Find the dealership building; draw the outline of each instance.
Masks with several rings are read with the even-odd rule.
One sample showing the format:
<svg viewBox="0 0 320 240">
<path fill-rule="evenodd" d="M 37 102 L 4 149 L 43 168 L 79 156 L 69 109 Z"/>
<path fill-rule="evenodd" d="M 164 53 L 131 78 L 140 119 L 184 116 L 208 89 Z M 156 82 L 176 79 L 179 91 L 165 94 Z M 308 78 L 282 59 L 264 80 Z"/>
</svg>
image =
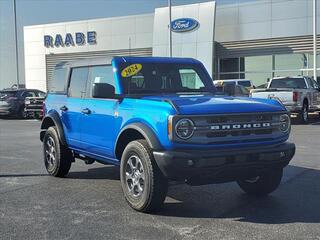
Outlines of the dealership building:
<svg viewBox="0 0 320 240">
<path fill-rule="evenodd" d="M 215 79 L 236 79 L 240 78 L 251 79 L 257 86 L 264 83 L 270 78 L 277 76 L 308 75 L 313 77 L 312 1 L 308 0 L 258 0 L 254 1 L 239 1 L 239 3 L 217 5 L 213 2 L 208 2 L 172 7 L 172 56 L 177 57 L 191 57 L 202 61 L 210 74 Z M 128 55 L 137 56 L 169 56 L 169 11 L 167 7 L 155 9 L 153 13 L 147 14 L 68 22 L 64 22 L 24 27 L 25 82 L 27 88 L 35 88 L 43 90 L 48 90 L 55 64 L 61 61 L 72 60 L 102 56 Z M 320 66 L 320 57 L 318 61 Z"/>
</svg>

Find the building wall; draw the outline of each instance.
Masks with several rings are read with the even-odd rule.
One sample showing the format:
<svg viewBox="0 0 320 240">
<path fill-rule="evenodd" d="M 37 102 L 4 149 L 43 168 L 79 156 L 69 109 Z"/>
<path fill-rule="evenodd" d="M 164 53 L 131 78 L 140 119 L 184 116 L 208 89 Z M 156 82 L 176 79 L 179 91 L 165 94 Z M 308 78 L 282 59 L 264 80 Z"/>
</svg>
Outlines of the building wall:
<svg viewBox="0 0 320 240">
<path fill-rule="evenodd" d="M 48 54 L 53 54 L 70 53 L 114 50 L 134 48 L 151 48 L 153 41 L 153 14 L 147 14 L 141 15 L 123 17 L 109 18 L 84 21 L 68 22 L 24 27 L 25 64 L 25 70 L 26 88 L 37 88 L 46 91 L 46 61 L 45 56 Z M 46 48 L 44 45 L 44 35 L 50 35 L 54 37 L 57 34 L 61 34 L 63 39 L 67 32 L 73 34 L 76 32 L 81 32 L 85 33 L 88 31 L 96 31 L 97 44 L 90 45 L 86 44 L 82 46 L 56 47 L 52 47 Z"/>
<path fill-rule="evenodd" d="M 312 0 L 259 0 L 245 3 L 240 1 L 236 4 L 232 4 L 218 5 L 217 10 L 215 35 L 218 42 L 240 41 L 245 40 L 285 37 L 311 35 L 312 33 Z M 320 4 L 317 5 L 318 21 L 318 32 L 320 32 Z"/>
<path fill-rule="evenodd" d="M 172 20 L 180 18 L 193 18 L 199 22 L 199 28 L 189 32 L 172 32 L 172 55 L 175 57 L 190 57 L 195 58 L 203 62 L 211 76 L 212 74 L 214 50 L 214 32 L 215 10 L 215 2 L 208 2 L 204 3 L 172 7 Z M 168 7 L 158 8 L 155 10 L 153 48 L 153 56 L 169 56 L 169 41 L 168 20 L 169 12 Z"/>
</svg>

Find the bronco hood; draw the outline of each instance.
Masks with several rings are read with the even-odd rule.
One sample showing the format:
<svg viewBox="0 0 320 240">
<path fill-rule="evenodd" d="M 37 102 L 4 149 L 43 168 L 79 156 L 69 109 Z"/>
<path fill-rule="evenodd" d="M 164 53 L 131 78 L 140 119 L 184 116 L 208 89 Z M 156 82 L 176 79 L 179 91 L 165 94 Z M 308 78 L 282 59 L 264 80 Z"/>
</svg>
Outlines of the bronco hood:
<svg viewBox="0 0 320 240">
<path fill-rule="evenodd" d="M 159 96 L 150 96 L 142 98 L 148 100 L 164 101 L 168 100 L 172 102 L 178 109 L 180 114 L 186 115 L 201 114 L 214 114 L 237 113 L 267 112 L 287 111 L 280 103 L 275 100 L 267 99 L 262 99 L 242 97 L 230 97 L 207 95 L 163 95 Z"/>
</svg>

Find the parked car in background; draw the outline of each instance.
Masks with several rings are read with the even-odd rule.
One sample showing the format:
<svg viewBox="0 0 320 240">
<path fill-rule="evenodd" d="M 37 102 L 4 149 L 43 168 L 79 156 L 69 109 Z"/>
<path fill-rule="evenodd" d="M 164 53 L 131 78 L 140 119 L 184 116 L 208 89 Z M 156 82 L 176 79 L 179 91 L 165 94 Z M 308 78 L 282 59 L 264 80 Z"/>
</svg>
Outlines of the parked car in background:
<svg viewBox="0 0 320 240">
<path fill-rule="evenodd" d="M 251 90 L 250 95 L 255 98 L 271 98 L 279 100 L 286 108 L 289 111 L 294 114 L 298 114 L 301 122 L 304 123 L 308 122 L 308 112 L 320 111 L 320 90 L 317 82 L 309 77 L 296 76 L 294 77 L 277 77 L 270 80 L 268 84 L 267 89 L 255 89 Z"/>
<path fill-rule="evenodd" d="M 239 97 L 248 97 L 250 92 L 249 91 L 247 88 L 241 85 L 237 85 L 233 82 L 225 82 L 221 85 L 220 83 L 216 84 L 215 85 L 215 86 L 217 90 L 217 94 L 222 95 L 232 96 Z"/>
<path fill-rule="evenodd" d="M 12 116 L 22 118 L 26 118 L 27 116 L 25 109 L 25 99 L 28 97 L 38 97 L 43 96 L 46 94 L 45 93 L 39 90 L 35 89 L 17 89 L 12 88 L 8 89 L 2 90 L 0 92 L 0 116 Z"/>
<path fill-rule="evenodd" d="M 43 105 L 45 98 L 45 94 L 43 93 L 39 93 L 38 96 L 34 97 L 26 97 L 25 102 L 25 112 L 27 116 L 28 117 L 32 118 L 41 119 L 43 115 Z"/>
<path fill-rule="evenodd" d="M 252 89 L 256 88 L 255 87 L 252 82 L 251 80 L 245 79 L 227 79 L 225 80 L 215 80 L 213 81 L 215 86 L 221 84 L 219 85 L 223 85 L 225 83 L 233 83 L 237 85 L 240 85 L 248 89 L 248 90 Z"/>
</svg>

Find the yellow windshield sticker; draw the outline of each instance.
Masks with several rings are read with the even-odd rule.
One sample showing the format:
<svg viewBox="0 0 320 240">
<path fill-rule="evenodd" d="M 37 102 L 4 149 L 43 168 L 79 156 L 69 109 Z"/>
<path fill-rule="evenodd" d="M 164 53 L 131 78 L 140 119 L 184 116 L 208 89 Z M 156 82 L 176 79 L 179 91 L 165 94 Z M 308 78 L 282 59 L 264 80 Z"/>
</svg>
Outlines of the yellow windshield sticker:
<svg viewBox="0 0 320 240">
<path fill-rule="evenodd" d="M 121 76 L 124 77 L 130 77 L 137 74 L 142 68 L 142 65 L 140 64 L 132 64 L 128 66 L 121 71 Z"/>
</svg>

